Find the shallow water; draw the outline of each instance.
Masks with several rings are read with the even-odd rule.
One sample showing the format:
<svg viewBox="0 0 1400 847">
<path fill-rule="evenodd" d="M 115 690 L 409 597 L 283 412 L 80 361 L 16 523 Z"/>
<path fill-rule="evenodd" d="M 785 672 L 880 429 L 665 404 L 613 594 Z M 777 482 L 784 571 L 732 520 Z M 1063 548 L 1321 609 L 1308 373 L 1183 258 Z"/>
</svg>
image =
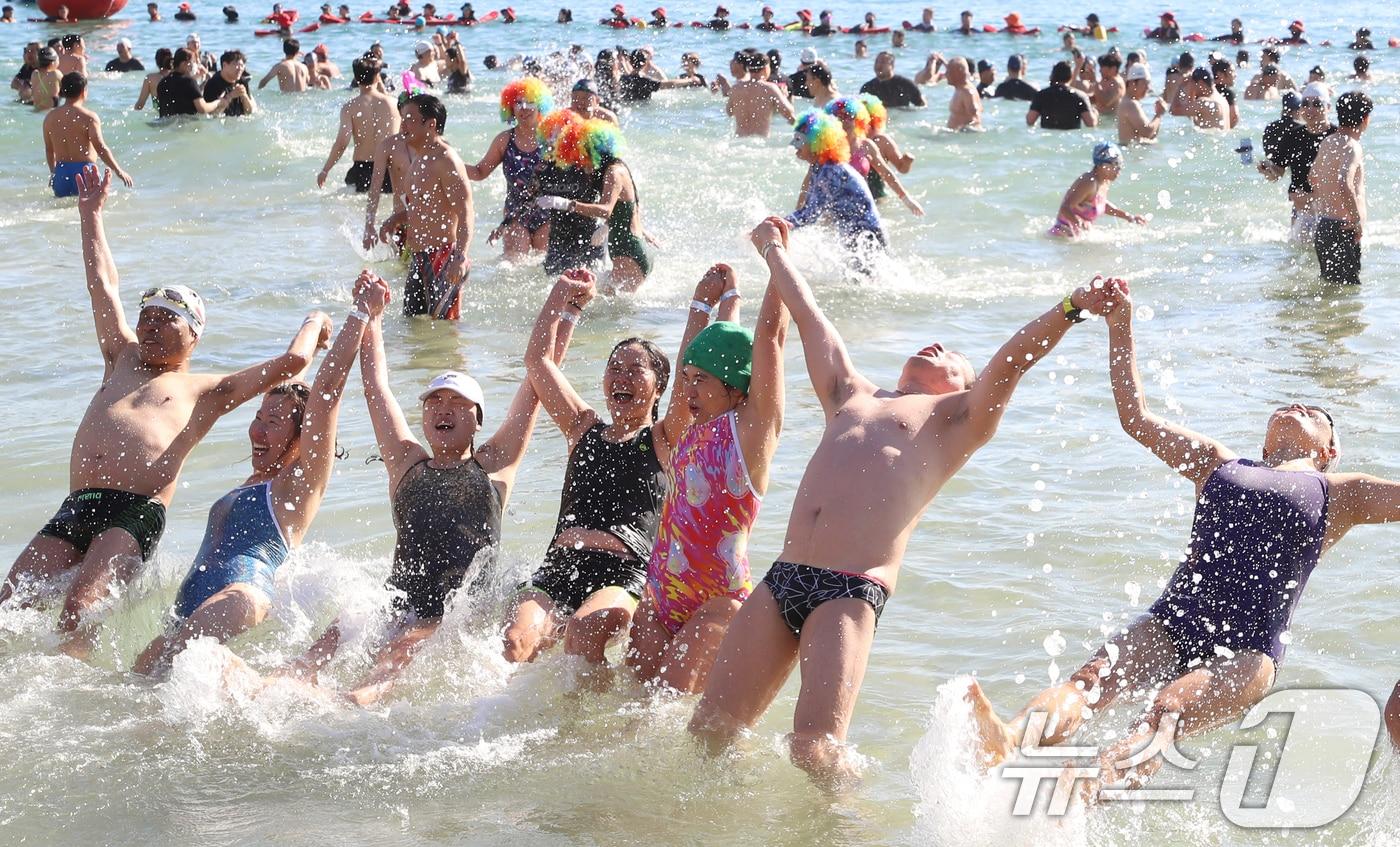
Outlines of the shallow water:
<svg viewBox="0 0 1400 847">
<path fill-rule="evenodd" d="M 975 672 L 1004 714 L 1089 655 L 1107 625 L 1140 612 L 1157 594 L 1188 534 L 1191 488 L 1120 432 L 1110 403 L 1102 324 L 1080 326 L 1024 381 L 996 439 L 948 486 L 920 524 L 881 626 L 850 739 L 867 764 L 862 788 L 830 801 L 784 758 L 795 684 L 733 756 L 706 763 L 684 737 L 689 702 L 655 702 L 621 684 L 606 694 L 575 693 L 574 670 L 560 655 L 514 673 L 495 654 L 493 609 L 462 605 L 409 673 L 409 685 L 379 710 L 347 711 L 285 686 L 252 698 L 217 650 L 200 645 L 182 657 L 170 682 L 153 687 L 122 672 L 154 633 L 202 534 L 207 506 L 246 475 L 248 408 L 229 416 L 190 458 L 158 560 L 117 603 L 92 666 L 53 656 L 50 613 L 0 612 L 0 832 L 7 843 L 122 843 L 843 844 L 1014 843 L 1388 843 L 1396 839 L 1394 762 L 1382 747 L 1360 802 L 1334 825 L 1305 833 L 1242 830 L 1226 822 L 1216 802 L 1223 750 L 1242 735 L 1229 728 L 1185 749 L 1215 753 L 1196 773 L 1173 775 L 1199 792 L 1192 804 L 1112 806 L 1087 821 L 1010 823 L 1004 790 L 959 776 L 957 701 L 938 689 L 957 675 Z M 1131 151 L 1112 201 L 1154 219 L 1142 230 L 1111 219 L 1078 244 L 1043 238 L 1062 192 L 1086 166 L 1091 143 L 1110 133 L 1027 133 L 1021 104 L 988 102 L 985 134 L 941 134 L 947 89 L 927 91 L 932 109 L 893 116 L 893 133 L 918 159 L 908 183 L 929 214 L 916 220 L 892 203 L 884 209 L 894 247 L 876 282 L 849 283 L 821 232 L 800 233 L 796 253 L 863 371 L 889 384 L 906 354 L 936 338 L 982 363 L 1010 333 L 1096 272 L 1133 280 L 1141 361 L 1155 407 L 1254 456 L 1268 409 L 1285 400 L 1321 401 L 1338 416 L 1346 469 L 1399 477 L 1395 327 L 1400 320 L 1391 270 L 1400 256 L 1400 220 L 1388 203 L 1397 190 L 1397 54 L 1375 53 L 1377 109 L 1365 140 L 1371 204 L 1363 287 L 1344 292 L 1319 285 L 1313 258 L 1286 242 L 1283 185 L 1266 183 L 1232 153 L 1240 135 L 1259 140 L 1277 105 L 1242 102 L 1243 127 L 1225 137 L 1170 124 L 1158 147 Z M 110 144 L 138 187 L 115 189 L 106 221 L 128 300 L 153 279 L 189 282 L 209 300 L 209 331 L 195 358 L 199 370 L 226 370 L 279 351 L 311 307 L 344 317 L 352 277 L 365 262 L 398 285 L 401 266 L 358 250 L 362 202 L 341 187 L 314 188 L 345 92 L 260 96 L 257 119 L 164 127 L 129 109 L 140 79 L 96 77 L 90 90 Z M 0 513 L 0 559 L 12 559 L 63 498 L 68 449 L 79 412 L 99 378 L 71 203 L 48 197 L 36 115 L 13 105 L 0 111 L 0 288 L 14 306 L 2 334 L 10 363 L 0 378 L 0 430 L 10 463 Z M 740 269 L 751 322 L 764 279 L 744 233 L 765 212 L 790 210 L 802 173 L 783 140 L 731 140 L 720 100 L 698 92 L 671 92 L 623 117 L 648 226 L 666 243 L 641 294 L 591 306 L 565 369 L 594 398 L 603 358 L 614 339 L 638 331 L 674 348 L 694 281 L 715 260 Z M 347 608 L 361 639 L 370 631 L 393 541 L 384 481 L 355 379 L 338 438 L 352 455 L 340 464 L 308 546 L 283 571 L 269 624 L 233 647 L 259 669 L 302 649 L 335 610 Z M 1280 686 L 1353 687 L 1383 699 L 1400 671 L 1400 638 L 1385 613 L 1400 601 L 1393 529 L 1361 528 L 1329 554 L 1301 605 Z M 437 370 L 465 366 L 484 380 L 490 409 L 502 410 L 519 379 L 522 342 L 548 284 L 537 267 L 507 268 L 479 241 L 470 299 L 459 327 L 386 321 L 394 385 L 405 403 Z M 463 32 L 471 60 L 566 45 L 658 42 L 668 71 L 686 48 L 700 51 L 709 75 L 739 46 L 774 43 L 794 66 L 799 37 L 671 31 L 660 36 L 531 22 L 554 12 L 543 4 L 518 25 Z M 760 574 L 778 550 L 793 491 L 822 424 L 794 335 L 788 358 L 787 423 L 750 553 Z M 506 559 L 521 576 L 537 562 L 554 524 L 564 443 L 547 421 L 539 427 L 510 504 L 504 531 Z M 1296 13 L 1334 40 L 1368 22 L 1380 40 L 1400 31 L 1400 16 L 1350 0 L 1247 18 L 1250 33 L 1271 33 Z M 1046 77 L 1058 40 L 911 36 L 900 69 L 912 75 L 927 47 L 1003 62 L 1012 45 L 1030 55 L 1033 80 Z M 499 128 L 493 99 L 507 76 L 480 73 L 473 95 L 449 99 L 448 138 L 473 161 Z M 256 79 L 275 59 L 276 43 L 251 37 L 253 7 L 231 28 L 199 4 L 207 49 L 244 48 Z M 392 65 L 403 66 L 413 35 L 397 28 L 350 26 L 318 32 L 342 67 L 371 38 L 383 38 Z M 95 55 L 130 33 L 144 59 L 189 28 L 124 21 L 90 28 Z M 1335 80 L 1351 60 L 1342 49 L 1300 48 L 1283 65 L 1297 79 L 1320 61 Z M 849 59 L 850 38 L 820 43 L 846 92 L 868 77 L 868 62 Z M 1186 30 L 1224 32 L 1231 9 L 1208 2 L 1176 5 Z M 504 188 L 498 177 L 477 186 L 478 232 L 496 220 Z M 843 23 L 868 4 L 886 20 L 916 15 L 919 3 L 832 4 Z M 1031 24 L 1081 16 L 1045 2 L 1020 6 Z M 363 667 L 363 650 L 350 648 L 331 674 L 346 682 Z M 7 56 L 44 28 L 23 24 L 6 30 Z M 1137 9 L 1121 26 L 1136 33 L 1156 10 Z M 704 3 L 672 7 L 675 19 L 704 16 Z M 1102 722 L 1106 731 L 1124 726 L 1130 706 Z M 1053 657 L 1045 644 L 1057 631 L 1067 644 Z M 1148 48 L 1159 73 L 1169 51 Z"/>
</svg>

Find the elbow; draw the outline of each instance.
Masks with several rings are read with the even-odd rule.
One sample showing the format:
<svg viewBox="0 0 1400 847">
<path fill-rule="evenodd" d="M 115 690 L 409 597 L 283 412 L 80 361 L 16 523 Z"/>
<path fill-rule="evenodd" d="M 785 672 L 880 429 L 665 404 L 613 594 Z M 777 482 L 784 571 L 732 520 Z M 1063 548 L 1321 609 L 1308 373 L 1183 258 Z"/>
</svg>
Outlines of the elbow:
<svg viewBox="0 0 1400 847">
<path fill-rule="evenodd" d="M 312 355 L 295 352 L 289 352 L 281 359 L 281 367 L 275 371 L 275 376 L 280 379 L 292 379 L 307 369 L 312 362 Z"/>
</svg>

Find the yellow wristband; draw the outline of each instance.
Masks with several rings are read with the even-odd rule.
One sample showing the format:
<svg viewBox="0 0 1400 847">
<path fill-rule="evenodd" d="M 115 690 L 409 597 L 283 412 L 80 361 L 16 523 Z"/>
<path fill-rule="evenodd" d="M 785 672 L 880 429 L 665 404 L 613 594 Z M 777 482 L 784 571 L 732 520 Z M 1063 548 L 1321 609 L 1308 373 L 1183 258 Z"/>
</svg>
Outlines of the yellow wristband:
<svg viewBox="0 0 1400 847">
<path fill-rule="evenodd" d="M 1061 304 L 1063 312 L 1066 318 L 1075 323 L 1084 322 L 1085 318 L 1081 314 L 1082 310 L 1074 306 L 1072 300 L 1072 293 L 1065 296 Z"/>
</svg>

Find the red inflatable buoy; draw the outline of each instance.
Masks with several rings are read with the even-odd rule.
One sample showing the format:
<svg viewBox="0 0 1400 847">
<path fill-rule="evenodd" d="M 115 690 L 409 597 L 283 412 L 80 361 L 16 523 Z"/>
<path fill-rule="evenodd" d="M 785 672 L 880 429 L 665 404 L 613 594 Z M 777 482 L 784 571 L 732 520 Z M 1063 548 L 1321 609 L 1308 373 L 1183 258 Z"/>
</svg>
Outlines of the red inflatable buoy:
<svg viewBox="0 0 1400 847">
<path fill-rule="evenodd" d="M 108 18 L 118 13 L 125 7 L 127 0 L 38 0 L 37 6 L 45 15 L 51 18 L 57 17 L 60 7 L 66 6 L 72 19 L 82 20 L 103 19 Z"/>
</svg>

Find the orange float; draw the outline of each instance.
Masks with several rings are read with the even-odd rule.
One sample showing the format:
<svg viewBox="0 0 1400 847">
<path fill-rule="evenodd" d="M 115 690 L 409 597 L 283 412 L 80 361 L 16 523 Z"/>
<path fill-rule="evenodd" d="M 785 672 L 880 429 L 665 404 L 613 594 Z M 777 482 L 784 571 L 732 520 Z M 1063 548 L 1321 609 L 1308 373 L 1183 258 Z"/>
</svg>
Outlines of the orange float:
<svg viewBox="0 0 1400 847">
<path fill-rule="evenodd" d="M 61 7 L 68 7 L 69 19 L 84 20 L 109 18 L 119 12 L 125 7 L 127 0 L 38 0 L 37 6 L 48 18 L 57 18 Z"/>
</svg>

